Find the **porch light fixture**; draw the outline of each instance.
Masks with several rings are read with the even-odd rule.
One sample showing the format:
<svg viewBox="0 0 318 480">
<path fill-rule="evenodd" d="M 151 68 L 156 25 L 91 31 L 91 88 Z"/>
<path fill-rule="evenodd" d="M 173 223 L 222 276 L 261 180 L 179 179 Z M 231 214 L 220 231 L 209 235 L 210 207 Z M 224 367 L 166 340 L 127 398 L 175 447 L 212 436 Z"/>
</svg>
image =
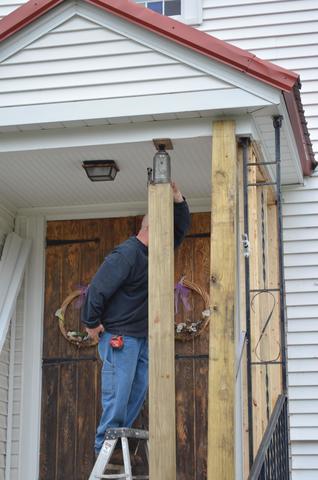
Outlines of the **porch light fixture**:
<svg viewBox="0 0 318 480">
<path fill-rule="evenodd" d="M 83 161 L 82 165 L 89 179 L 94 182 L 99 181 L 112 181 L 114 180 L 119 169 L 116 164 L 114 160 L 90 160 L 88 161 Z"/>
<path fill-rule="evenodd" d="M 153 162 L 153 180 L 152 178 L 154 184 L 165 183 L 171 183 L 171 160 L 169 154 L 165 150 L 165 144 L 159 144 L 157 153 L 154 155 Z"/>
</svg>

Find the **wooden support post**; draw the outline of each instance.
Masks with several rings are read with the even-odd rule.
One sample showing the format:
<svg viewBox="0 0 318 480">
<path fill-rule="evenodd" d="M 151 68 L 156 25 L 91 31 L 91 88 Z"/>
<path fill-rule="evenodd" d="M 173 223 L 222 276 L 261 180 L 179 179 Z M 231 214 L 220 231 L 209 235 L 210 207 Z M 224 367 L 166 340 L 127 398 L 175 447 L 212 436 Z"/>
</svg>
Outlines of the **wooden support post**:
<svg viewBox="0 0 318 480">
<path fill-rule="evenodd" d="M 174 338 L 174 263 L 173 240 L 173 209 L 172 190 L 170 184 L 149 185 L 149 356 L 149 423 L 150 445 L 150 480 L 176 480 L 176 442 L 175 407 L 175 361 Z"/>
<path fill-rule="evenodd" d="M 277 206 L 273 199 L 268 205 L 267 217 L 268 219 L 268 239 L 269 261 L 269 269 L 268 273 L 269 279 L 269 288 L 279 288 L 279 274 L 278 257 L 279 253 L 278 248 L 277 213 Z M 271 339 L 270 346 L 270 354 L 271 358 L 281 361 L 281 355 L 279 354 L 281 346 L 280 333 L 280 327 L 279 292 L 275 292 L 274 295 L 277 302 L 269 328 L 269 335 Z M 273 410 L 278 397 L 282 392 L 282 373 L 281 364 L 271 366 L 271 384 L 272 388 L 271 393 L 271 410 Z"/>
<path fill-rule="evenodd" d="M 208 480 L 220 479 L 235 480 L 235 433 L 234 422 L 235 400 L 235 351 L 234 332 L 235 310 L 236 267 L 236 219 L 237 185 L 237 151 L 235 133 L 235 123 L 231 121 L 219 121 L 213 123 L 212 172 L 211 238 L 211 307 L 212 311 L 210 333 L 209 356 L 209 390 L 208 413 Z"/>
</svg>

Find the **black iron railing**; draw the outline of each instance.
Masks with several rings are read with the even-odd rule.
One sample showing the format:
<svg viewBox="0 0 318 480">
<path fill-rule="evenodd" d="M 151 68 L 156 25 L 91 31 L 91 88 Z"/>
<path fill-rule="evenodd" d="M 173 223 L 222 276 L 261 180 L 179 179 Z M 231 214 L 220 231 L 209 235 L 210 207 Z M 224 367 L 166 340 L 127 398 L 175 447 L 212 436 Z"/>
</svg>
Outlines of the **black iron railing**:
<svg viewBox="0 0 318 480">
<path fill-rule="evenodd" d="M 288 438 L 288 420 L 287 397 L 284 395 L 280 395 L 277 401 L 254 462 L 249 475 L 248 480 L 289 480 L 289 461 Z"/>
</svg>

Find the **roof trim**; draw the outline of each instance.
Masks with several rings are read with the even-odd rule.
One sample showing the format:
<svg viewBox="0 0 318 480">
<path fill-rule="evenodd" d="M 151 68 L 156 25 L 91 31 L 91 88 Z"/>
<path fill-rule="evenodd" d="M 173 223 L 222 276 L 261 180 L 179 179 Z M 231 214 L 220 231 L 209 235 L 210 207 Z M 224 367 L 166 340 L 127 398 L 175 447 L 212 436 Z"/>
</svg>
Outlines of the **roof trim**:
<svg viewBox="0 0 318 480">
<path fill-rule="evenodd" d="M 299 76 L 295 73 L 263 60 L 250 53 L 182 23 L 168 17 L 163 16 L 128 0 L 82 0 L 85 2 L 98 7 L 176 42 L 193 50 L 230 66 L 270 85 L 285 91 L 290 91 L 298 80 Z M 0 21 L 0 41 L 5 40 L 44 14 L 65 1 L 66 0 L 30 0 Z"/>
<path fill-rule="evenodd" d="M 293 132 L 304 175 L 309 176 L 316 167 L 317 166 L 307 126 L 300 96 L 299 86 L 297 84 L 291 92 L 283 92 L 283 95 L 288 112 Z"/>
</svg>

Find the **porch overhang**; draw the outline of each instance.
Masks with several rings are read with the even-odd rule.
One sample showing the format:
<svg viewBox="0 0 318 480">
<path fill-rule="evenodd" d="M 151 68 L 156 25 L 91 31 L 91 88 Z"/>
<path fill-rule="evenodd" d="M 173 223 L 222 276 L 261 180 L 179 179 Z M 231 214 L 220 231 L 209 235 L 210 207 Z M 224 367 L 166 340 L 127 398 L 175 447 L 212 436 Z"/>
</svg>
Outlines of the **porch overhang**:
<svg viewBox="0 0 318 480">
<path fill-rule="evenodd" d="M 192 118 L 180 118 L 176 115 L 170 120 L 165 120 L 161 117 L 128 124 L 98 125 L 27 131 L 6 134 L 0 146 L 0 158 L 3 186 L 0 201 L 11 210 L 16 210 L 21 214 L 41 214 L 51 218 L 85 218 L 98 215 L 102 217 L 144 213 L 146 209 L 145 187 L 147 167 L 152 166 L 152 159 L 155 152 L 153 138 L 171 138 L 174 148 L 171 152 L 173 174 L 174 178 L 181 186 L 189 201 L 192 211 L 207 211 L 210 207 L 210 184 L 209 186 L 211 146 L 213 135 L 212 123 L 218 116 L 201 117 L 199 112 L 192 112 Z M 274 111 L 271 106 L 267 117 L 254 117 L 250 114 L 231 116 L 236 122 L 236 137 L 247 137 L 257 143 L 265 161 L 273 161 L 273 132 L 271 117 Z M 114 182 L 106 188 L 104 184 L 90 184 L 81 166 L 83 160 L 95 160 L 103 158 L 113 158 L 121 169 Z M 299 183 L 302 179 L 301 167 L 292 160 L 291 145 L 286 134 L 288 125 L 282 134 L 282 161 L 285 183 Z M 266 136 L 259 136 L 262 129 L 266 132 Z M 269 175 L 274 179 L 274 172 L 269 171 Z"/>
<path fill-rule="evenodd" d="M 3 42 L 3 49 L 0 58 L 4 59 L 20 46 L 27 45 L 27 36 L 37 38 L 36 26 L 51 21 L 56 22 L 60 12 L 64 11 L 65 18 L 69 18 L 77 12 L 108 26 L 123 28 L 126 33 L 142 41 L 149 46 L 154 46 L 179 58 L 191 65 L 208 74 L 215 74 L 215 65 L 219 66 L 220 77 L 232 81 L 236 88 L 209 91 L 209 88 L 187 94 L 177 92 L 167 97 L 153 98 L 146 105 L 144 114 L 162 114 L 162 108 L 183 112 L 201 109 L 205 101 L 204 109 L 213 109 L 227 115 L 227 108 L 244 108 L 248 111 L 268 105 L 267 101 L 277 105 L 281 102 L 277 98 L 284 91 L 284 107 L 296 141 L 297 156 L 302 166 L 303 174 L 308 175 L 316 167 L 306 124 L 302 121 L 298 87 L 299 79 L 297 74 L 260 59 L 249 53 L 172 19 L 165 17 L 126 0 L 83 0 L 75 3 L 68 0 L 43 0 L 38 2 L 30 1 L 0 21 L 0 38 Z M 101 118 L 101 110 L 109 111 L 111 117 L 121 117 L 125 108 L 133 115 L 142 115 L 135 97 L 112 99 L 72 102 L 72 108 L 62 102 L 57 105 L 51 102 L 36 105 L 4 106 L 2 118 L 6 118 L 7 125 L 3 127 L 18 125 L 18 118 L 24 118 L 24 124 L 37 124 L 55 122 L 83 121 Z"/>
</svg>

